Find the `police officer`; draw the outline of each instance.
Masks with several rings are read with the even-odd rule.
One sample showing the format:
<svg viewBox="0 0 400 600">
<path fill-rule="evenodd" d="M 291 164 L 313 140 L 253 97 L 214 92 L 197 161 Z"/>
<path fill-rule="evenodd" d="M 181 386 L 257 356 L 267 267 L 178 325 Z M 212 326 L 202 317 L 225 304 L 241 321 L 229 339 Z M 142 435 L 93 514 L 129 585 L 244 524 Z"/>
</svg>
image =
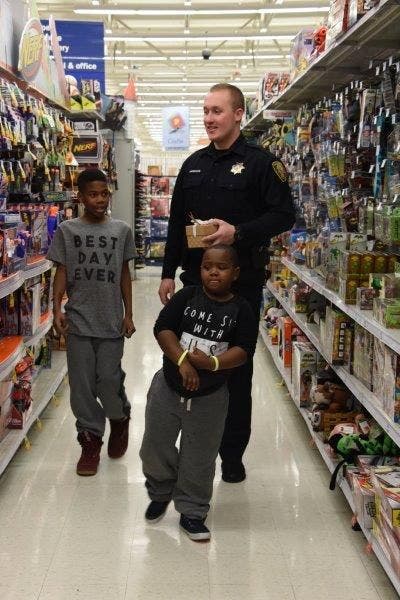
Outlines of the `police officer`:
<svg viewBox="0 0 400 600">
<path fill-rule="evenodd" d="M 175 291 L 175 272 L 180 264 L 184 270 L 180 277 L 184 285 L 200 284 L 201 249 L 188 249 L 185 236 L 185 226 L 191 224 L 191 217 L 204 220 L 213 219 L 218 228 L 216 233 L 205 238 L 208 244 L 233 244 L 238 251 L 241 269 L 236 291 L 248 301 L 258 319 L 269 244 L 272 237 L 290 229 L 295 222 L 294 210 L 285 168 L 271 153 L 247 143 L 239 130 L 245 108 L 243 95 L 240 89 L 233 85 L 222 83 L 213 86 L 205 97 L 204 106 L 204 123 L 211 145 L 192 154 L 183 164 L 177 179 L 172 199 L 167 241 L 159 293 L 162 303 L 166 304 Z M 251 385 L 253 366 L 251 361 L 236 370 L 229 380 L 230 402 L 220 453 L 222 461 L 222 477 L 224 481 L 234 483 L 244 480 L 246 476 L 242 458 L 250 437 L 251 425 Z"/>
</svg>

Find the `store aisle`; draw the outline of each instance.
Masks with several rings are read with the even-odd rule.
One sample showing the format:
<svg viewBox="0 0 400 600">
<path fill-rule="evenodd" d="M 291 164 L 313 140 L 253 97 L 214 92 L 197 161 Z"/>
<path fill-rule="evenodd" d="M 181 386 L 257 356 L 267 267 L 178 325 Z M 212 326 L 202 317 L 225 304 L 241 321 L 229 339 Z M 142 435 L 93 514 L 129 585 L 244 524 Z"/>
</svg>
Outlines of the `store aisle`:
<svg viewBox="0 0 400 600">
<path fill-rule="evenodd" d="M 351 514 L 340 491 L 332 493 L 328 488 L 328 473 L 316 449 L 309 447 L 307 428 L 283 388 L 278 385 L 279 378 L 260 340 L 255 362 L 253 437 L 247 456 L 248 479 L 242 484 L 232 485 L 221 482 L 218 464 L 212 510 L 208 522 L 213 536 L 210 544 L 194 544 L 178 528 L 178 516 L 171 505 L 163 521 L 151 527 L 144 522 L 143 515 L 147 502 L 138 454 L 142 434 L 145 396 L 150 379 L 161 363 L 161 356 L 152 335 L 152 325 L 160 307 L 156 294 L 159 273 L 154 268 L 141 273 L 134 285 L 136 336 L 127 343 L 124 359 L 129 397 L 133 399 L 134 413 L 130 449 L 121 461 L 110 461 L 104 447 L 98 476 L 86 479 L 75 476 L 75 464 L 79 453 L 68 403 L 68 388 L 60 390 L 60 405 L 50 405 L 42 418 L 43 428 L 30 433 L 31 451 L 20 450 L 0 481 L 0 599 L 5 600 L 286 600 L 358 600 L 393 599 L 397 596 L 375 558 L 366 554 L 363 535 L 350 529 Z"/>
</svg>

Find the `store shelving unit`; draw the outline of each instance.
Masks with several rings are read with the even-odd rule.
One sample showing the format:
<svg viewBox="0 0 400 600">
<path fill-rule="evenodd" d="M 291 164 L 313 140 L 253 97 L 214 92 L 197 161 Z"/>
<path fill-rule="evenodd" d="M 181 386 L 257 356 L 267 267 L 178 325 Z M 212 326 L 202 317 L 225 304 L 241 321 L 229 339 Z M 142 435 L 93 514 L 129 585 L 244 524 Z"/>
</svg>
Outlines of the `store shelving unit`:
<svg viewBox="0 0 400 600">
<path fill-rule="evenodd" d="M 376 71 L 370 71 L 371 61 L 384 60 L 390 56 L 391 50 L 398 51 L 398 36 L 393 24 L 400 15 L 400 4 L 395 0 L 381 0 L 377 6 L 370 10 L 350 29 L 340 37 L 278 96 L 272 99 L 245 124 L 244 129 L 250 131 L 259 130 L 264 121 L 263 112 L 270 109 L 296 109 L 303 103 L 316 101 L 325 95 L 330 95 L 336 91 L 340 90 L 353 80 L 361 81 L 365 77 L 373 76 Z"/>
<path fill-rule="evenodd" d="M 52 352 L 52 369 L 42 369 L 32 385 L 32 409 L 22 430 L 11 430 L 0 443 L 0 476 L 26 438 L 29 431 L 32 426 L 39 418 L 41 414 L 55 394 L 62 382 L 67 372 L 67 365 L 65 352 L 61 351 Z"/>
<path fill-rule="evenodd" d="M 311 272 L 303 266 L 294 263 L 286 258 L 282 258 L 282 263 L 303 281 L 317 292 L 324 296 L 346 314 L 397 353 L 400 354 L 400 330 L 384 328 L 373 316 L 371 311 L 367 311 L 361 310 L 355 306 L 347 304 L 334 292 L 326 288 L 324 280 L 319 276 Z"/>
<path fill-rule="evenodd" d="M 400 426 L 393 422 L 385 412 L 381 409 L 379 400 L 376 395 L 361 383 L 357 378 L 352 375 L 342 366 L 335 365 L 330 362 L 324 349 L 321 344 L 318 333 L 318 327 L 314 324 L 307 323 L 305 314 L 300 313 L 296 313 L 285 299 L 281 297 L 272 284 L 268 283 L 268 288 L 282 306 L 287 313 L 302 330 L 311 342 L 353 394 L 395 442 L 400 446 Z"/>
<path fill-rule="evenodd" d="M 43 260 L 37 261 L 26 266 L 24 270 L 18 271 L 5 278 L 0 279 L 0 299 L 16 291 L 26 280 L 41 274 L 52 268 L 52 262 L 44 258 Z"/>
<path fill-rule="evenodd" d="M 400 580 L 387 558 L 379 543 L 373 536 L 370 530 L 366 529 L 361 521 L 359 524 L 365 537 L 392 583 L 400 597 Z M 267 349 L 270 353 L 275 365 L 287 387 L 289 394 L 293 400 L 290 369 L 284 367 L 281 359 L 279 355 L 277 346 L 273 346 L 261 322 L 259 331 Z M 326 446 L 317 433 L 313 431 L 307 410 L 298 406 L 297 402 L 294 402 L 305 422 L 315 445 L 330 472 L 333 473 L 337 463 L 330 455 Z M 310 341 L 314 344 L 315 334 L 305 326 L 304 315 L 288 310 L 288 306 L 272 286 L 268 284 L 268 287 L 299 327 L 301 327 L 307 336 L 311 333 Z M 337 478 L 337 485 L 342 491 L 353 513 L 355 514 L 355 506 L 351 490 L 346 479 L 341 476 Z M 339 375 L 345 369 L 333 367 Z M 379 423 L 379 419 L 374 415 L 373 416 Z M 382 413 L 382 417 L 387 417 Z M 294 319 L 294 315 L 298 318 Z M 316 348 L 320 350 L 320 346 Z"/>
</svg>

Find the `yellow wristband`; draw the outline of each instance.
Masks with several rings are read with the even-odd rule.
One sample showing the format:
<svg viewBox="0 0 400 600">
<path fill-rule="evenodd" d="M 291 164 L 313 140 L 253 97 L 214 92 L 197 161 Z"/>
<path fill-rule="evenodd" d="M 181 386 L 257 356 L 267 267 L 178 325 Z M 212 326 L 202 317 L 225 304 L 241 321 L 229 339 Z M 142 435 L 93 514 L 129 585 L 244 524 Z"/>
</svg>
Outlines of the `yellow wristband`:
<svg viewBox="0 0 400 600">
<path fill-rule="evenodd" d="M 215 371 L 218 371 L 219 369 L 219 360 L 217 356 L 212 355 L 211 358 L 213 359 L 215 367 L 211 370 Z"/>
<path fill-rule="evenodd" d="M 177 362 L 177 366 L 179 366 L 179 368 L 185 359 L 187 354 L 188 354 L 188 350 L 185 350 L 181 355 Z"/>
</svg>

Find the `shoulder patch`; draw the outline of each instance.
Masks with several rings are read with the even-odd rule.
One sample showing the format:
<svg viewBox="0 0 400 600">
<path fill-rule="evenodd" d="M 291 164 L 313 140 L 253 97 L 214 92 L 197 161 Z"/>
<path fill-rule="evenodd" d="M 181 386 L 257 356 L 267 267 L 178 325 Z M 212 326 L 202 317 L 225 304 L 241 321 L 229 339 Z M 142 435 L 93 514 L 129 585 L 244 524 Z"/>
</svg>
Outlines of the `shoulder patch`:
<svg viewBox="0 0 400 600">
<path fill-rule="evenodd" d="M 274 161 L 273 163 L 272 161 L 272 167 L 275 173 L 282 182 L 286 182 L 288 178 L 287 172 L 282 162 L 278 161 Z"/>
</svg>

